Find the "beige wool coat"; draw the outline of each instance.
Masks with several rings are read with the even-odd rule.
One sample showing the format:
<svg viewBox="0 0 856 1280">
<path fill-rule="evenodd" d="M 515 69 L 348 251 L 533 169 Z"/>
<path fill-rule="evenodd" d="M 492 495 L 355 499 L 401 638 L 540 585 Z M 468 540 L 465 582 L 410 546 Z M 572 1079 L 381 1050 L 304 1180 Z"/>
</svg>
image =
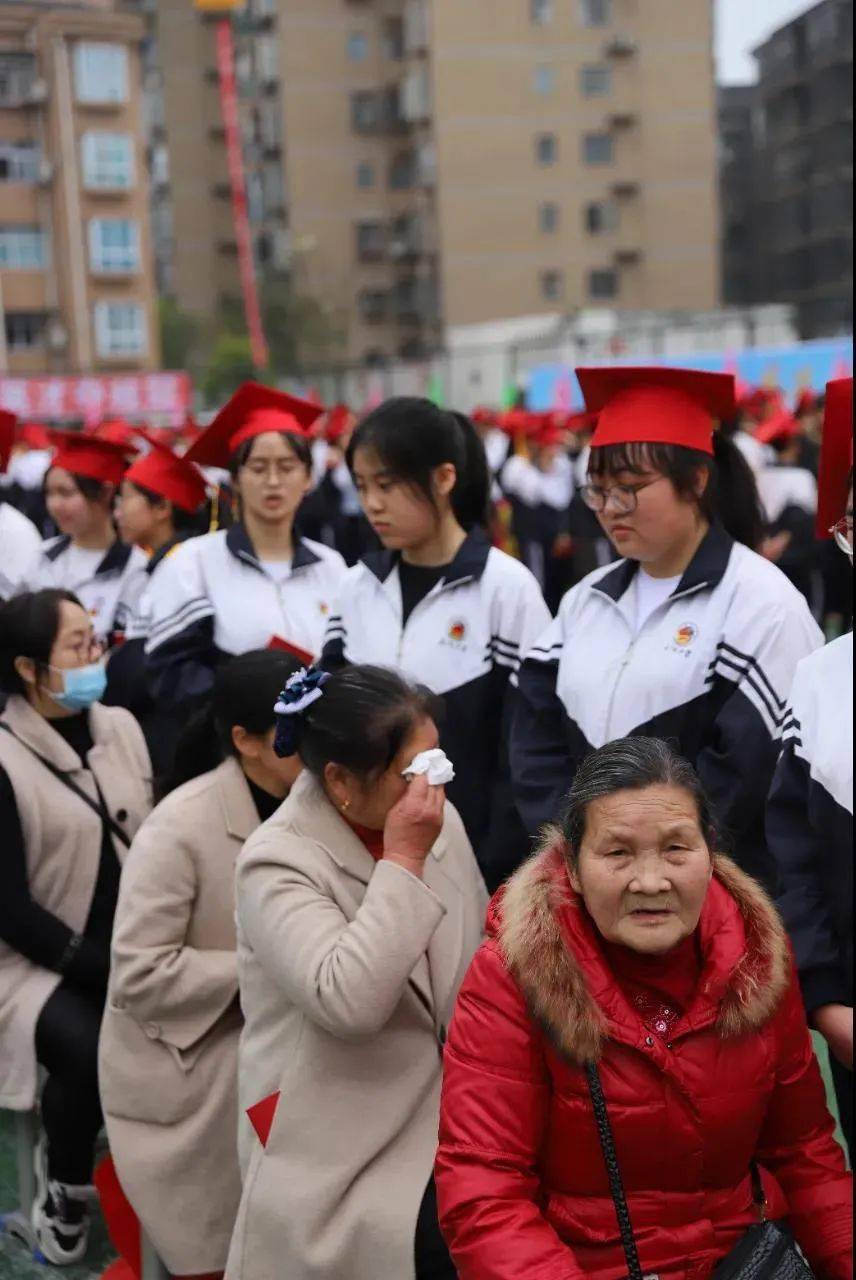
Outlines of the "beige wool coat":
<svg viewBox="0 0 856 1280">
<path fill-rule="evenodd" d="M 79 934 L 85 927 L 96 882 L 102 844 L 102 819 L 32 754 L 33 750 L 62 772 L 97 803 L 96 778 L 112 818 L 132 837 L 151 809 L 151 765 L 143 734 L 129 711 L 94 705 L 88 716 L 94 744 L 84 763 L 43 716 L 39 715 L 21 695 L 9 699 L 1 719 L 16 736 L 0 729 L 0 763 L 12 782 L 26 847 L 29 885 L 33 900 Z M 34 1038 L 38 1015 L 62 979 L 59 974 L 38 966 L 0 941 L 0 1109 L 31 1110 L 36 1103 L 37 1067 Z M 123 861 L 127 847 L 119 840 L 112 838 L 118 858 Z"/>
<path fill-rule="evenodd" d="M 266 1148 L 243 1120 L 243 1154 L 248 1157 L 244 1192 L 228 1263 L 227 1280 L 414 1280 L 414 1227 L 431 1174 L 437 1144 L 443 1041 L 458 989 L 482 936 L 487 894 L 457 811 L 447 804 L 442 832 L 427 860 L 423 881 L 390 862 L 377 863 L 306 772 L 279 811 L 250 838 L 237 863 L 237 902 L 241 991 L 246 1023 L 241 1043 L 239 1073 L 242 1110 L 279 1089 L 280 1096 Z"/>
<path fill-rule="evenodd" d="M 237 1148 L 237 1050 L 242 1022 L 238 999 L 234 880 L 236 859 L 243 843 L 260 824 L 257 810 L 240 765 L 233 759 L 176 790 L 157 807 L 138 832 L 125 864 L 114 929 L 110 988 L 100 1044 L 101 1091 L 110 1146 L 121 1185 L 163 1261 L 173 1274 L 200 1274 L 223 1269 L 241 1193 Z"/>
</svg>

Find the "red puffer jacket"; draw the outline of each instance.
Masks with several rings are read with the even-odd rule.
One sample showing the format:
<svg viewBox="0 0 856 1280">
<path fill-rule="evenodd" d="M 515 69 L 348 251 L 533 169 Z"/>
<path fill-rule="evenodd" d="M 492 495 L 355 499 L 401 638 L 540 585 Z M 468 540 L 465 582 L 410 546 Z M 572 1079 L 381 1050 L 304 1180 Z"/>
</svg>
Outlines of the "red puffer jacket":
<svg viewBox="0 0 856 1280">
<path fill-rule="evenodd" d="M 627 1270 L 582 1065 L 598 1058 L 643 1270 L 665 1280 L 703 1280 L 756 1220 L 749 1169 L 753 1158 L 763 1167 L 770 1219 L 787 1220 L 820 1280 L 850 1280 L 852 1273 L 851 1181 L 835 1138 L 783 927 L 764 891 L 726 859 L 719 857 L 699 926 L 703 968 L 696 995 L 669 1044 L 652 1036 L 611 977 L 588 916 L 569 884 L 559 839 L 523 867 L 493 902 L 491 937 L 477 953 L 459 996 L 446 1051 L 437 1180 L 442 1228 L 462 1280 L 622 1280 Z"/>
</svg>

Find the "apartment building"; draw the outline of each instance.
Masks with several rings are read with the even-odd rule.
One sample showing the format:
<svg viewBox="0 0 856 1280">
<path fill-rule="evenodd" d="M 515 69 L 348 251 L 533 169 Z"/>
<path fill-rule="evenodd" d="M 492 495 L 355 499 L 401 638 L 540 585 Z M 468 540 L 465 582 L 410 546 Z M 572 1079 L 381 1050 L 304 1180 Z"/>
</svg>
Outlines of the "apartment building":
<svg viewBox="0 0 856 1280">
<path fill-rule="evenodd" d="M 138 44 L 143 30 L 135 16 L 117 13 L 103 0 L 73 3 L 0 3 L 0 372 L 11 375 L 140 371 L 158 366 L 146 170 L 141 134 Z"/>
<path fill-rule="evenodd" d="M 757 223 L 762 230 L 749 250 L 762 259 L 765 301 L 795 303 L 801 335 L 807 338 L 849 332 L 853 321 L 853 0 L 823 0 L 777 31 L 755 53 L 759 69 L 756 153 L 759 178 Z"/>
<path fill-rule="evenodd" d="M 259 270 L 291 272 L 298 287 L 322 301 L 346 332 L 349 360 L 371 363 L 393 356 L 421 356 L 441 343 L 447 328 L 524 316 L 574 313 L 578 308 L 706 310 L 719 303 L 719 237 L 711 0 L 358 0 L 250 0 L 236 25 L 251 209 Z M 211 23 L 185 0 L 158 0 L 158 26 L 174 243 L 173 290 L 182 307 L 205 314 L 225 294 L 238 292 Z"/>
</svg>

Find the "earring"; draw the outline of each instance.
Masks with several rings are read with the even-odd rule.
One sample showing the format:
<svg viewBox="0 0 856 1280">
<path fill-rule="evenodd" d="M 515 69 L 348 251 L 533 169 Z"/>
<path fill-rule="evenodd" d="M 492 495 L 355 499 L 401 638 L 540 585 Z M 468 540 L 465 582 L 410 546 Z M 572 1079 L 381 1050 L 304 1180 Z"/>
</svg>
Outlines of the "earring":
<svg viewBox="0 0 856 1280">
<path fill-rule="evenodd" d="M 352 802 L 348 799 L 340 806 L 343 813 L 347 812 Z"/>
</svg>

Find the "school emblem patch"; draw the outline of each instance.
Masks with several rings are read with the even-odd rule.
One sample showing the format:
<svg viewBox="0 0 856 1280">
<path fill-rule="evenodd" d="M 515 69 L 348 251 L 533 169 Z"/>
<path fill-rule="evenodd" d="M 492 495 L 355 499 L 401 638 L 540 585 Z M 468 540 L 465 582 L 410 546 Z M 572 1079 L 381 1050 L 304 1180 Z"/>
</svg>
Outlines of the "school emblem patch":
<svg viewBox="0 0 856 1280">
<path fill-rule="evenodd" d="M 321 615 L 325 617 L 329 615 L 330 609 L 328 603 L 321 601 L 323 602 L 319 602 L 319 610 Z"/>
<path fill-rule="evenodd" d="M 694 624 L 688 623 L 680 627 L 674 636 L 674 640 L 676 644 L 683 648 L 688 647 L 696 637 L 698 633 L 698 629 Z"/>
<path fill-rule="evenodd" d="M 459 643 L 465 640 L 467 633 L 467 629 L 466 624 L 462 621 L 455 621 L 449 626 L 448 636 L 450 640 Z"/>
</svg>

